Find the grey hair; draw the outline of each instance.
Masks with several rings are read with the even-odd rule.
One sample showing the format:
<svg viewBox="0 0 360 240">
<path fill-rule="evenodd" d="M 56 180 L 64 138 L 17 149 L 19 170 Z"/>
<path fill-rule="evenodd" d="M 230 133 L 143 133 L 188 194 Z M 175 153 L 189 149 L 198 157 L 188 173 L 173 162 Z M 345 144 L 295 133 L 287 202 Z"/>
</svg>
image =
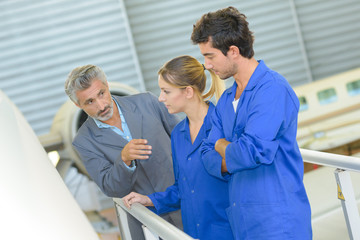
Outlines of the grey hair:
<svg viewBox="0 0 360 240">
<path fill-rule="evenodd" d="M 100 67 L 93 65 L 85 65 L 76 68 L 71 71 L 68 76 L 65 82 L 65 91 L 66 93 L 73 102 L 79 104 L 77 99 L 76 92 L 79 91 L 84 90 L 90 87 L 93 81 L 97 79 L 101 81 L 102 83 L 106 85 L 107 83 L 107 78 L 104 72 Z"/>
</svg>

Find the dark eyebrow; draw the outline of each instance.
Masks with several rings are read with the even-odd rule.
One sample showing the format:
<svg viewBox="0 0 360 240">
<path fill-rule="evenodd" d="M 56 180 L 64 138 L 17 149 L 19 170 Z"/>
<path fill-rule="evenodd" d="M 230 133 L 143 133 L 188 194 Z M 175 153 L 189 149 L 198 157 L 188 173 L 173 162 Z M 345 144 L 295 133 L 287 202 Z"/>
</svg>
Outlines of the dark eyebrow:
<svg viewBox="0 0 360 240">
<path fill-rule="evenodd" d="M 209 56 L 214 55 L 214 53 L 204 53 L 203 56 Z"/>
</svg>

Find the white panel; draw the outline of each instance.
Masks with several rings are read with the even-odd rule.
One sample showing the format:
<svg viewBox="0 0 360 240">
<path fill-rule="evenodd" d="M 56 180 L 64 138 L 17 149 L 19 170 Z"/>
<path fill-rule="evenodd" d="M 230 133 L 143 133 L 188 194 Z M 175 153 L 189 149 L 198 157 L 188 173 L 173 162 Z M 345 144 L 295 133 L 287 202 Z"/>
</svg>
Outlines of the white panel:
<svg viewBox="0 0 360 240">
<path fill-rule="evenodd" d="M 143 82 L 134 49 L 125 12 L 122 5 L 122 1 L 115 0 L 91 1 L 44 1 L 4 1 L 0 3 L 1 12 L 0 19 L 0 77 L 0 87 L 12 100 L 18 106 L 37 134 L 47 133 L 51 126 L 53 117 L 60 107 L 67 99 L 64 90 L 64 82 L 71 69 L 84 64 L 96 64 L 103 68 L 107 75 L 109 81 L 121 82 L 143 91 Z"/>
<path fill-rule="evenodd" d="M 69 191 L 55 168 L 51 162 L 36 136 L 20 112 L 0 89 L 0 110 L 1 114 L 0 123 L 0 162 L 1 166 L 0 171 L 0 204 L 1 214 L 0 218 L 1 232 L 1 239 L 18 239 L 57 240 L 98 240 L 99 238 L 90 223 Z"/>
</svg>

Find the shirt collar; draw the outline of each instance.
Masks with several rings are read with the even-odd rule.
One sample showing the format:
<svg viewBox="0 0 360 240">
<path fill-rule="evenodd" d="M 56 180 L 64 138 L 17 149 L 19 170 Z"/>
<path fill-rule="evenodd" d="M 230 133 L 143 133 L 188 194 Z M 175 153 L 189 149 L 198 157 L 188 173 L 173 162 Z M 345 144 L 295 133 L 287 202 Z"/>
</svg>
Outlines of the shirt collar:
<svg viewBox="0 0 360 240">
<path fill-rule="evenodd" d="M 259 63 L 252 75 L 244 91 L 247 91 L 252 90 L 263 77 L 263 76 L 268 70 L 268 68 L 262 59 L 257 62 Z M 237 84 L 235 80 L 233 86 L 229 89 L 228 93 L 230 94 L 234 92 L 236 92 Z"/>
<path fill-rule="evenodd" d="M 206 127 L 207 128 L 211 128 L 211 114 L 214 109 L 215 109 L 215 105 L 212 102 L 208 101 L 209 108 L 208 109 L 207 114 L 204 119 L 204 123 Z M 189 120 L 186 116 L 185 120 L 178 124 L 182 124 L 180 130 L 181 131 L 186 131 L 189 125 Z M 209 129 L 205 129 L 207 130 Z"/>
</svg>

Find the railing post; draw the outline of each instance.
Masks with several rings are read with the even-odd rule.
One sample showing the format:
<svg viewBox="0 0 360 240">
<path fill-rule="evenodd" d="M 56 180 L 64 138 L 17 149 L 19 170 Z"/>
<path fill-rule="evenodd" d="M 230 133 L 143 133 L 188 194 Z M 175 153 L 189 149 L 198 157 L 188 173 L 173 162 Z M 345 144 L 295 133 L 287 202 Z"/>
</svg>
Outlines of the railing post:
<svg viewBox="0 0 360 240">
<path fill-rule="evenodd" d="M 114 202 L 115 207 L 117 215 L 118 222 L 121 239 L 122 240 L 132 240 L 131 234 L 130 231 L 128 224 L 127 215 L 128 213 L 124 210 L 117 204 Z"/>
<path fill-rule="evenodd" d="M 341 169 L 336 169 L 334 173 L 336 178 L 338 193 L 338 197 L 341 201 L 342 206 L 347 226 L 349 236 L 351 240 L 360 240 L 360 219 L 356 201 L 351 180 L 349 172 Z"/>
<path fill-rule="evenodd" d="M 132 239 L 128 224 L 127 215 L 128 213 L 119 206 L 121 205 L 119 205 L 114 202 L 115 207 L 118 219 L 119 228 L 121 240 L 132 240 Z M 144 225 L 142 225 L 143 232 L 146 240 L 159 240 L 159 236 L 152 232 Z"/>
</svg>

